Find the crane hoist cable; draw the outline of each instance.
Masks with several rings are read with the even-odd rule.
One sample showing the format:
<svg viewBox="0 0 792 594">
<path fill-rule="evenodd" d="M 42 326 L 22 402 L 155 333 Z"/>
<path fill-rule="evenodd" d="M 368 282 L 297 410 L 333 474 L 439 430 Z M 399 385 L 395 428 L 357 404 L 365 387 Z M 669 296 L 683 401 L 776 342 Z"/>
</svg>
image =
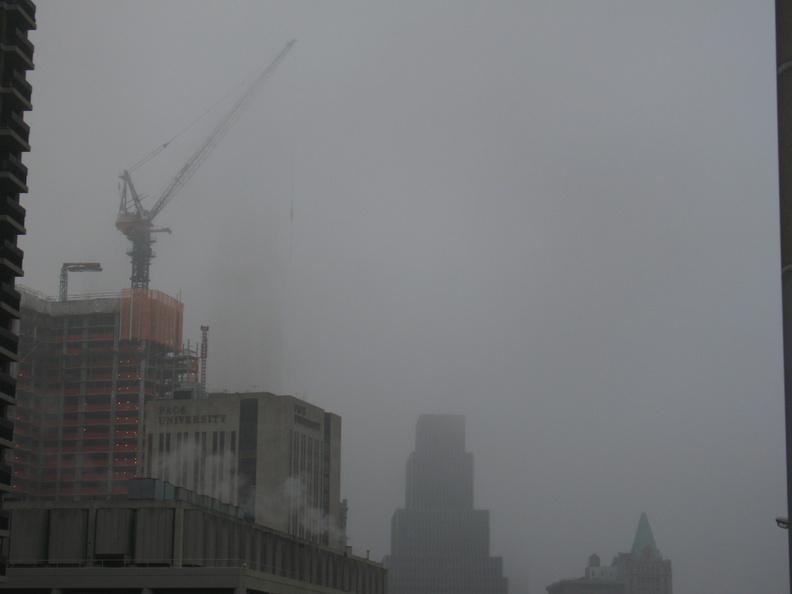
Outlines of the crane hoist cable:
<svg viewBox="0 0 792 594">
<path fill-rule="evenodd" d="M 230 96 L 236 92 L 245 83 L 241 83 L 230 90 L 214 104 L 195 118 L 183 128 L 165 142 L 153 150 L 132 166 L 126 170 L 129 172 L 133 172 L 145 164 L 169 146 L 173 142 L 179 138 L 212 112 Z"/>
<path fill-rule="evenodd" d="M 198 169 L 240 117 L 296 42 L 292 39 L 275 58 L 250 84 L 205 140 L 199 146 L 178 172 L 157 200 L 152 208 L 147 210 L 143 206 L 142 195 L 137 192 L 130 176 L 130 170 L 124 170 L 120 176 L 122 182 L 119 213 L 116 222 L 116 227 L 125 234 L 133 246 L 128 253 L 132 262 L 131 285 L 133 289 L 148 289 L 150 262 L 154 258 L 152 233 L 166 231 L 170 233 L 170 229 L 153 229 L 153 220 L 176 195 Z M 152 153 L 160 152 L 168 143 L 156 149 Z M 143 158 L 144 162 L 154 155 Z M 143 162 L 139 162 L 136 167 L 140 166 Z"/>
</svg>

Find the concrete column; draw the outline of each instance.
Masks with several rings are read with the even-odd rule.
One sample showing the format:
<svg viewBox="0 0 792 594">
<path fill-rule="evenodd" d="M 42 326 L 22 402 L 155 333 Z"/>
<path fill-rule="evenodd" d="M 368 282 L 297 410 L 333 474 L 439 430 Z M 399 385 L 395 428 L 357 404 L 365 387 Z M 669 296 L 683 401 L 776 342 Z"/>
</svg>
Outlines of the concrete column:
<svg viewBox="0 0 792 594">
<path fill-rule="evenodd" d="M 96 509 L 95 505 L 91 505 L 88 510 L 86 545 L 86 566 L 90 567 L 94 565 L 95 547 L 96 521 Z"/>
<path fill-rule="evenodd" d="M 178 507 L 175 509 L 174 520 L 173 567 L 182 567 L 183 563 L 184 526 L 184 507 Z"/>
</svg>

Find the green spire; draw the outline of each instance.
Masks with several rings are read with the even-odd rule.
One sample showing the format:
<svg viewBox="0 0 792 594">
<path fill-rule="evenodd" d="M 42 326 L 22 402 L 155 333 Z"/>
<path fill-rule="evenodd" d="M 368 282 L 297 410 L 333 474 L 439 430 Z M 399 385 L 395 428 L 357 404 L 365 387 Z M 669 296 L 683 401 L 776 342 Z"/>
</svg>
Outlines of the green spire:
<svg viewBox="0 0 792 594">
<path fill-rule="evenodd" d="M 656 546 L 655 541 L 645 511 L 641 516 L 639 522 L 631 552 L 632 557 L 644 557 L 659 558 L 660 554 Z"/>
</svg>

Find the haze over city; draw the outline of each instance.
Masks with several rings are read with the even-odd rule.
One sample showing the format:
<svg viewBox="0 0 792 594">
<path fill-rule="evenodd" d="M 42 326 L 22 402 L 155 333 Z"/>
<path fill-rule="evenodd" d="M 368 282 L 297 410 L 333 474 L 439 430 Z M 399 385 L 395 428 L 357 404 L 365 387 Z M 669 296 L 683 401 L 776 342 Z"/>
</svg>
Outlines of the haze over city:
<svg viewBox="0 0 792 594">
<path fill-rule="evenodd" d="M 343 417 L 342 496 L 349 501 L 348 536 L 355 553 L 379 560 L 390 551 L 390 516 L 404 504 L 404 471 L 419 414 L 465 414 L 468 450 L 475 456 L 475 507 L 490 510 L 492 555 L 503 556 L 511 593 L 541 593 L 552 581 L 579 576 L 592 552 L 608 561 L 629 548 L 640 514 L 647 512 L 660 551 L 673 562 L 676 594 L 788 590 L 786 534 L 773 521 L 785 512 L 784 452 L 773 2 L 647 2 L 621 0 L 540 2 L 402 1 L 397 3 L 174 0 L 153 3 L 37 0 L 33 89 L 29 167 L 23 286 L 56 296 L 62 262 L 101 262 L 104 271 L 70 276 L 70 294 L 116 292 L 129 285 L 128 241 L 115 227 L 120 173 L 166 142 L 169 147 L 132 175 L 151 205 L 240 91 L 292 38 L 298 42 L 241 120 L 155 223 L 173 232 L 157 234 L 150 286 L 184 300 L 187 338 L 198 341 L 201 324 L 209 325 L 209 389 L 290 393 Z"/>
</svg>

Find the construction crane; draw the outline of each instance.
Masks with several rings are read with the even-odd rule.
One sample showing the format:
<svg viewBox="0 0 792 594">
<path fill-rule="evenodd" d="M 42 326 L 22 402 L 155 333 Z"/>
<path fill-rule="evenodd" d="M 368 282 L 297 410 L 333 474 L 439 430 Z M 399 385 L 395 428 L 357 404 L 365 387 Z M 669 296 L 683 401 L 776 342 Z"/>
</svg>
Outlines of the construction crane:
<svg viewBox="0 0 792 594">
<path fill-rule="evenodd" d="M 149 273 L 151 261 L 154 257 L 152 232 L 170 232 L 170 229 L 153 229 L 153 220 L 175 196 L 205 160 L 237 120 L 284 58 L 296 41 L 292 39 L 268 66 L 257 76 L 214 129 L 205 141 L 201 144 L 175 176 L 150 210 L 143 207 L 141 195 L 137 192 L 128 171 L 124 171 L 120 176 L 122 183 L 120 207 L 115 226 L 125 234 L 133 246 L 128 253 L 132 264 L 131 285 L 132 289 L 147 289 L 149 284 Z"/>
<path fill-rule="evenodd" d="M 60 279 L 59 298 L 61 302 L 66 302 L 68 298 L 68 272 L 102 271 L 101 263 L 63 263 L 60 274 Z"/>
</svg>

